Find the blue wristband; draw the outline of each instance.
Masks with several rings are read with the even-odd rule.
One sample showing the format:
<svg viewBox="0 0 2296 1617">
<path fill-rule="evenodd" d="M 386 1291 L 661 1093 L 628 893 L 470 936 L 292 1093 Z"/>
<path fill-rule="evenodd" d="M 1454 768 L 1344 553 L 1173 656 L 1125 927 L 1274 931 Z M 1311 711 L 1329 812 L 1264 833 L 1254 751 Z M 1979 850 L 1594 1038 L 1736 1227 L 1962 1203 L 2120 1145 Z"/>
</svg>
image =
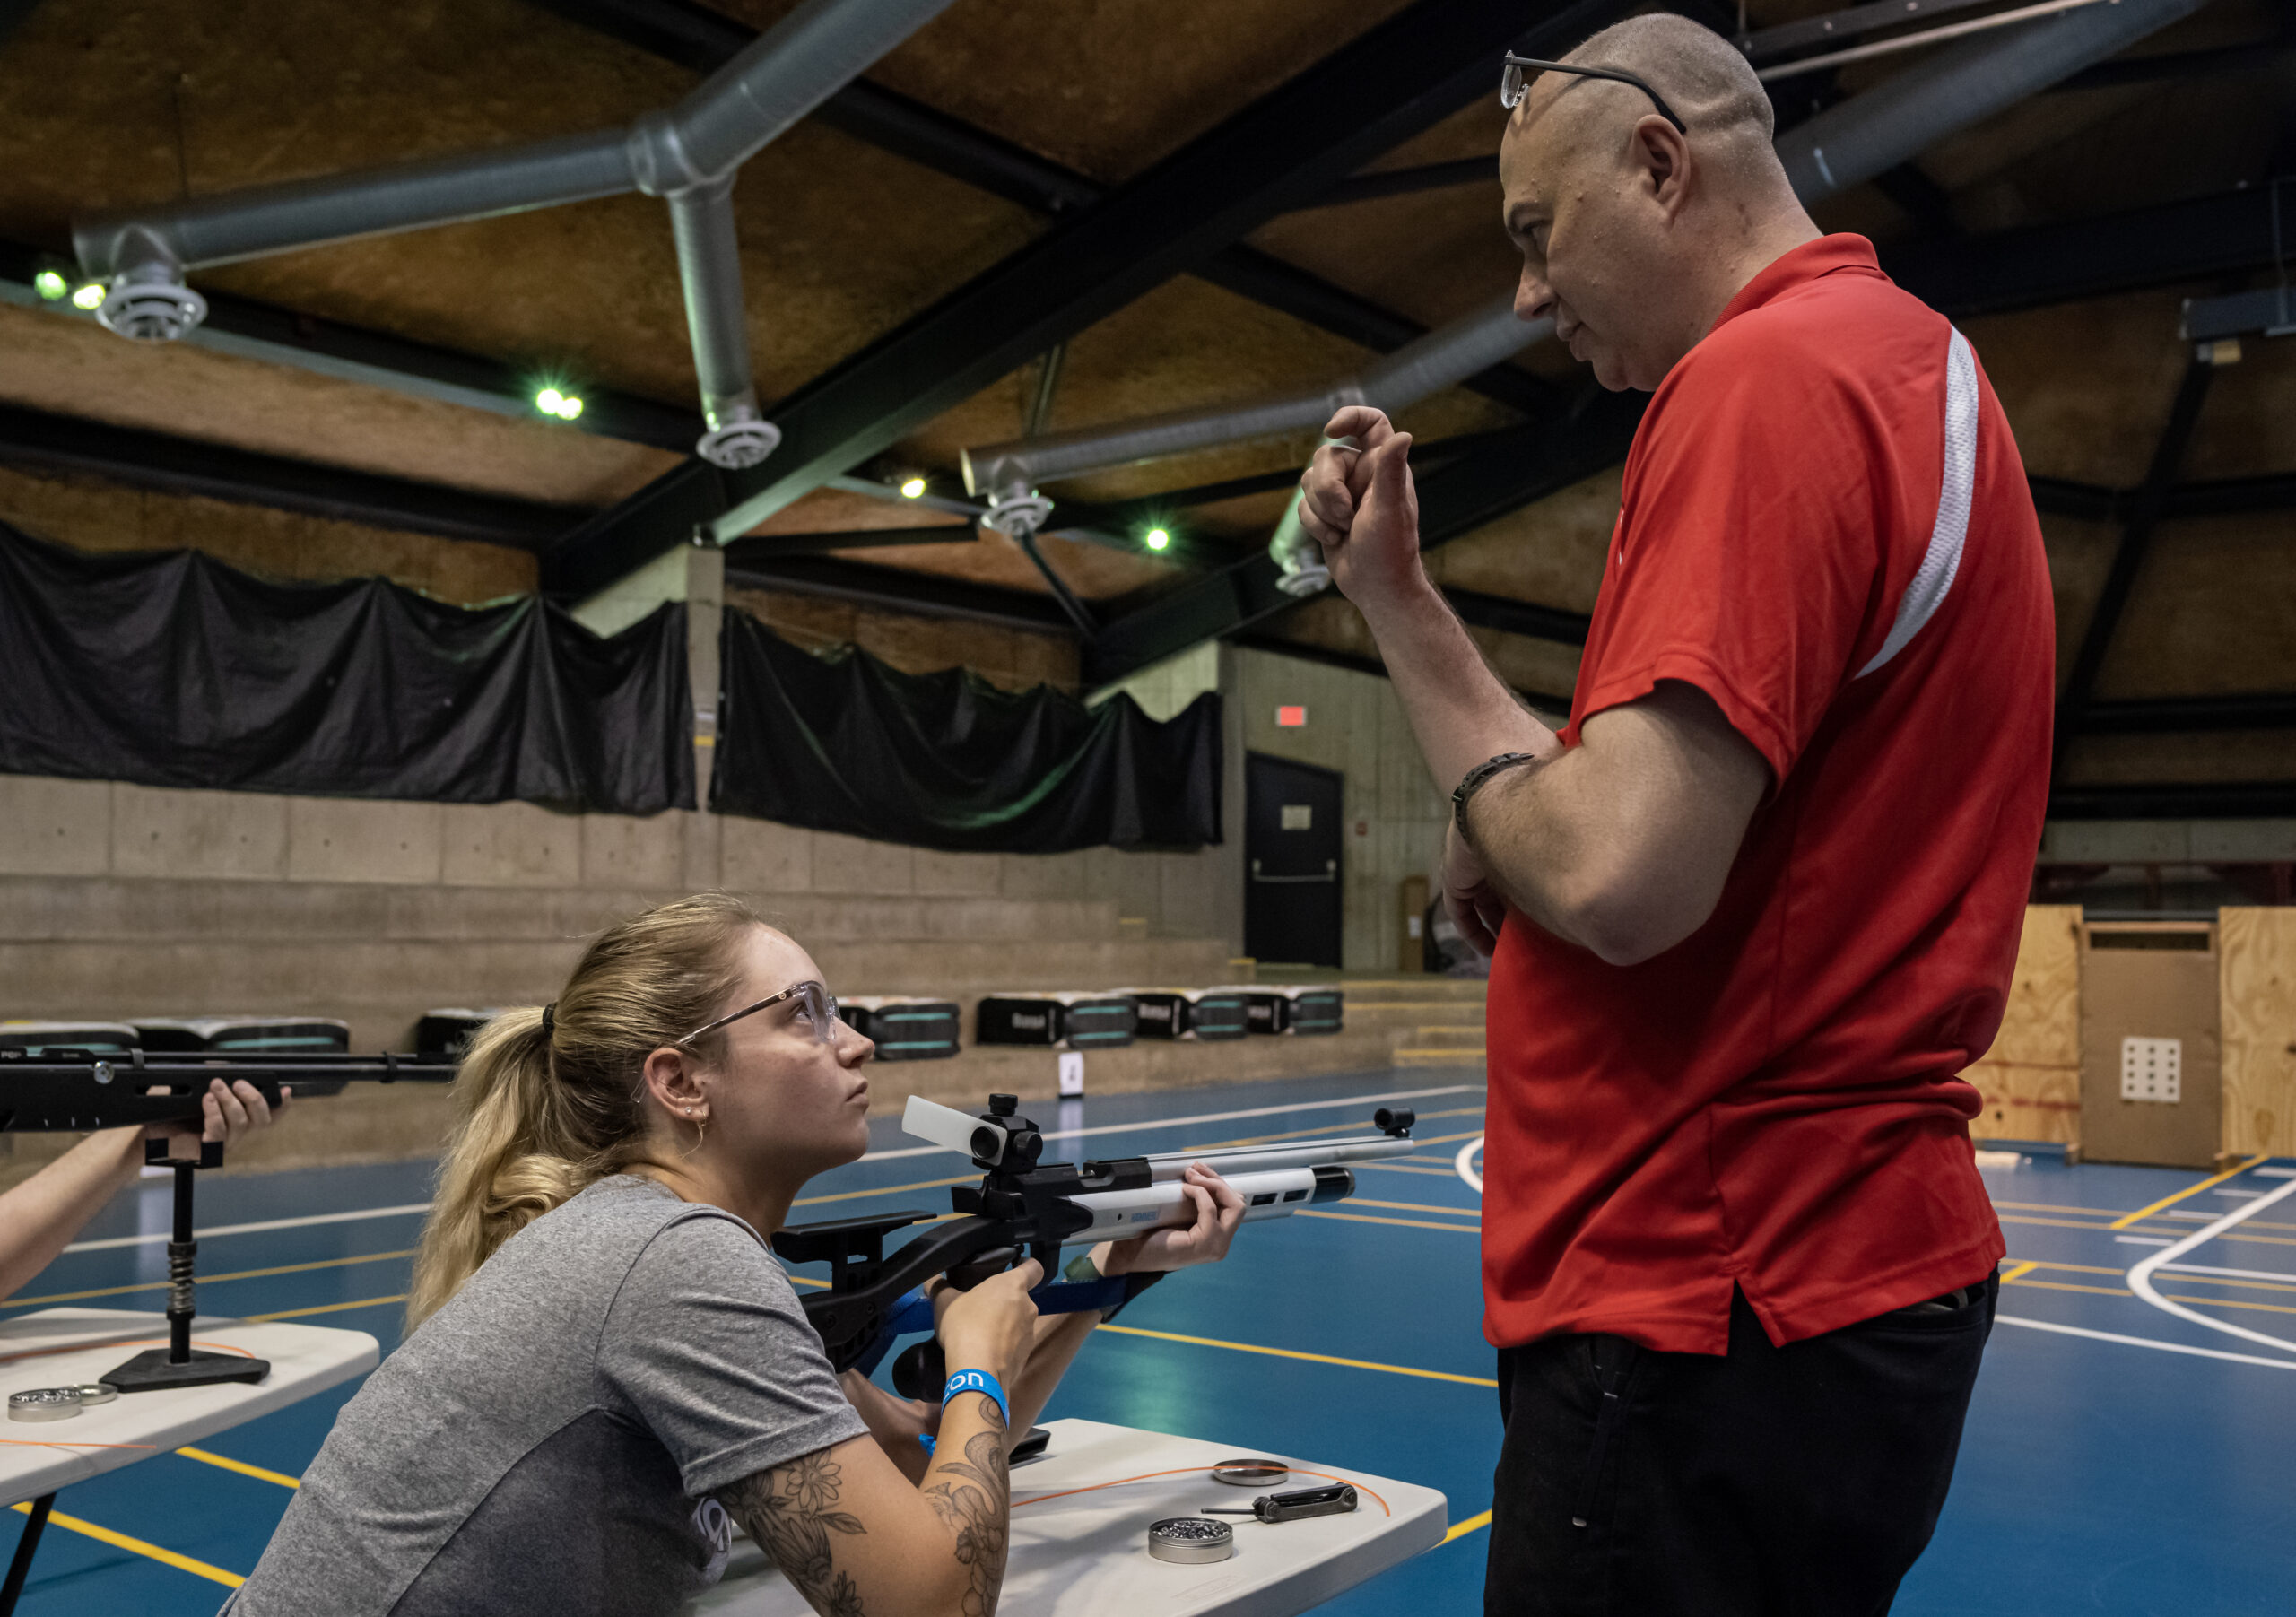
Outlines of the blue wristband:
<svg viewBox="0 0 2296 1617">
<path fill-rule="evenodd" d="M 1010 1425 L 1010 1408 L 1005 1392 L 996 1378 L 978 1369 L 955 1371 L 949 1377 L 943 1394 L 943 1403 L 962 1392 L 976 1392 L 989 1397 L 997 1406 L 1005 1424 Z"/>
</svg>

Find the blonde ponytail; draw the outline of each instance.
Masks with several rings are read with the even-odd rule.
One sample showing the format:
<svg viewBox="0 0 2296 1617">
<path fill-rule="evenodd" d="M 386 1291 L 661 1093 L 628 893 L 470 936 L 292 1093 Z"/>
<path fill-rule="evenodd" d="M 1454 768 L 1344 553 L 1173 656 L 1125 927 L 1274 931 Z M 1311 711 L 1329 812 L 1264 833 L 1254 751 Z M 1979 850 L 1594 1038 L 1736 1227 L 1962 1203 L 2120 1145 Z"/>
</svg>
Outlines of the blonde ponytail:
<svg viewBox="0 0 2296 1617">
<path fill-rule="evenodd" d="M 739 986 L 742 944 L 762 920 L 740 900 L 713 892 L 664 905 L 608 928 L 591 943 L 545 1021 L 542 1008 L 509 1010 L 488 1023 L 471 1042 L 453 1088 L 458 1116 L 418 1252 L 408 1309 L 410 1333 L 448 1301 L 504 1241 L 589 1185 L 631 1168 L 645 1156 L 647 1126 L 640 1073 L 648 1055 L 712 1019 Z"/>
</svg>

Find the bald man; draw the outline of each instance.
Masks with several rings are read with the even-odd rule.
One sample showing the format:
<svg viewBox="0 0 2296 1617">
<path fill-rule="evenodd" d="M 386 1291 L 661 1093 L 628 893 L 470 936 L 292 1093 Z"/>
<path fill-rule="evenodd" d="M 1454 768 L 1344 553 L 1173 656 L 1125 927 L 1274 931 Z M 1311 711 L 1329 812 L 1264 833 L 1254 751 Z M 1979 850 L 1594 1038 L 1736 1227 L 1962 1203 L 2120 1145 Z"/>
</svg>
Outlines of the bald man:
<svg viewBox="0 0 2296 1617">
<path fill-rule="evenodd" d="M 2055 639 L 2040 533 L 2009 428 L 1968 345 L 1944 318 L 1889 283 L 1863 238 L 1818 232 L 1774 157 L 1770 103 L 1740 54 L 1683 18 L 1651 15 L 1607 30 L 1529 82 L 1501 146 L 1504 227 L 1524 256 L 1517 313 L 1542 318 L 1605 387 L 1654 392 L 1632 446 L 1568 726 L 1552 733 L 1491 672 L 1421 565 L 1407 436 L 1372 409 L 1342 411 L 1308 479 L 1301 517 L 1371 630 L 1437 781 L 1455 796 L 1444 868 L 1445 902 L 1464 933 L 1491 954 L 1483 1275 L 1504 1420 L 1485 1598 L 1490 1613 L 1861 1614 L 1885 1612 L 1942 1509 L 1993 1308 L 2002 1239 L 1970 1152 L 1979 1094 L 1956 1076 L 1991 1045 L 2009 985 L 2046 803 Z"/>
</svg>

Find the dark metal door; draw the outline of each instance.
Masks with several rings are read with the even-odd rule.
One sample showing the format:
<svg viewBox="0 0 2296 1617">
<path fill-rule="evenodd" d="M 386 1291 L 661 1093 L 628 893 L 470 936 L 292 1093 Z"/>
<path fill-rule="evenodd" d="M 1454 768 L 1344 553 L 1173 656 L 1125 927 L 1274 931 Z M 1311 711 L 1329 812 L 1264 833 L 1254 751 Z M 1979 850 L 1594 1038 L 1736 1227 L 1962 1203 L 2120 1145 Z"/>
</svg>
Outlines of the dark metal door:
<svg viewBox="0 0 2296 1617">
<path fill-rule="evenodd" d="M 1245 952 L 1264 962 L 1340 967 L 1343 917 L 1343 775 L 1335 771 L 1260 753 L 1246 754 L 1246 855 Z"/>
</svg>

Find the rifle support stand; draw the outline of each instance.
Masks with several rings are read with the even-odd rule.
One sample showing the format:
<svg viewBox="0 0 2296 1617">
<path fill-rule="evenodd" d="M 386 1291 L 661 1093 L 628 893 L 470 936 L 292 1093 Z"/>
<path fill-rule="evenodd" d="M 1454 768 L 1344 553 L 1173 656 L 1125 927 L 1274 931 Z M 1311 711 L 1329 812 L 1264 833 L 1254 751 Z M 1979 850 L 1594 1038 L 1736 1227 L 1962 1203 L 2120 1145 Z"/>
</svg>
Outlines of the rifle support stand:
<svg viewBox="0 0 2296 1617">
<path fill-rule="evenodd" d="M 167 1156 L 168 1142 L 147 1140 L 146 1162 L 170 1166 L 174 1171 L 172 1237 L 168 1245 L 170 1290 L 167 1311 L 170 1347 L 146 1350 L 104 1375 L 100 1380 L 128 1393 L 237 1382 L 258 1383 L 269 1374 L 269 1361 L 240 1355 L 194 1349 L 190 1341 L 195 1306 L 194 1175 L 201 1168 L 222 1164 L 221 1143 L 203 1142 L 198 1161 L 175 1161 Z"/>
</svg>

